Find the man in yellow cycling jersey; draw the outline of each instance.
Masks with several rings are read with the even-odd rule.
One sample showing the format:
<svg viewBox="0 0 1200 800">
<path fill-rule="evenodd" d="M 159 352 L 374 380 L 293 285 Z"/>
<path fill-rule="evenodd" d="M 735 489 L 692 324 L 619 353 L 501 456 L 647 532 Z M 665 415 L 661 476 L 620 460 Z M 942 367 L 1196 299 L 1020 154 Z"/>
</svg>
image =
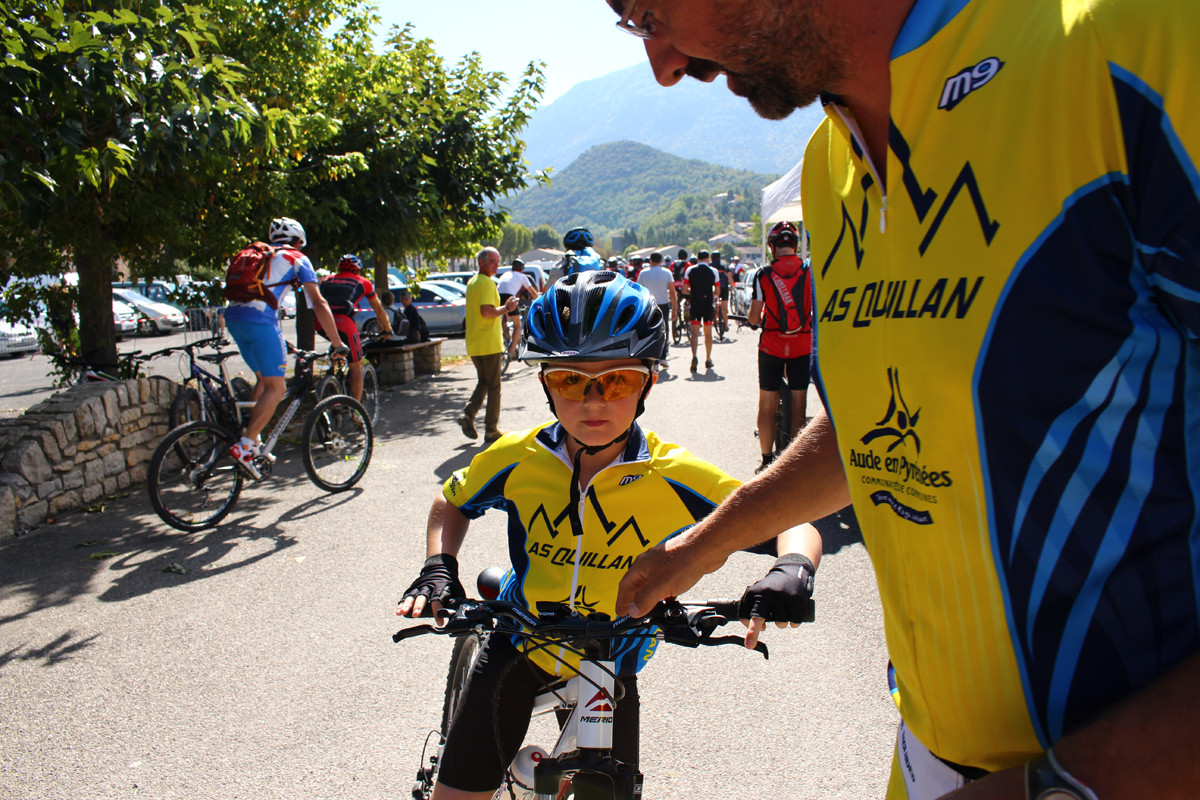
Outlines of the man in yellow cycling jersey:
<svg viewBox="0 0 1200 800">
<path fill-rule="evenodd" d="M 877 576 L 902 713 L 888 797 L 1138 798 L 1195 796 L 1200 778 L 1200 581 L 1200 323 L 1200 117 L 1193 112 L 1200 14 L 1193 2 L 1110 0 L 609 0 L 624 29 L 641 37 L 659 83 L 723 76 L 764 117 L 779 119 L 819 98 L 827 115 L 806 149 L 801 193 L 816 297 L 817 384 L 827 408 L 776 463 L 695 528 L 636 561 L 623 585 L 618 612 L 682 591 L 734 547 L 853 502 Z M 996 120 L 1021 120 L 999 132 Z"/>
</svg>

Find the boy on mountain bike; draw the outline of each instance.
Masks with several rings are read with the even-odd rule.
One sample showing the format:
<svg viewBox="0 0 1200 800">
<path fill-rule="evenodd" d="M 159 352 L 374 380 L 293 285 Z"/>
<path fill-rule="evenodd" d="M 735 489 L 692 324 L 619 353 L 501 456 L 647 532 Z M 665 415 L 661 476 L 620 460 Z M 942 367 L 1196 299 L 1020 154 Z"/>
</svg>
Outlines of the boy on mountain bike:
<svg viewBox="0 0 1200 800">
<path fill-rule="evenodd" d="M 456 559 L 471 520 L 493 507 L 508 510 L 510 566 L 499 597 L 535 611 L 539 601 L 566 603 L 580 613 L 602 612 L 614 616 L 615 588 L 636 555 L 696 523 L 737 487 L 738 482 L 714 466 L 640 428 L 636 421 L 657 378 L 656 364 L 667 352 L 667 336 L 662 313 L 647 289 L 614 273 L 602 271 L 566 276 L 535 302 L 529 310 L 521 358 L 541 366 L 540 380 L 557 420 L 524 432 L 507 435 L 452 476 L 434 502 L 427 530 L 427 562 L 401 602 L 400 616 L 418 616 L 463 597 Z M 459 712 L 450 724 L 434 800 L 492 797 L 526 733 L 534 697 L 544 685 L 573 675 L 579 659 L 562 650 L 529 652 L 527 668 L 505 669 L 522 654 L 509 636 L 493 635 L 488 641 L 467 684 Z M 765 619 L 775 618 L 777 608 L 803 606 L 811 596 L 812 578 L 821 555 L 821 540 L 814 527 L 804 526 L 787 531 L 772 543 L 781 555 L 765 578 L 748 589 L 742 600 L 742 616 L 754 619 L 746 644 L 752 647 Z M 614 755 L 627 764 L 638 763 L 638 696 L 636 674 L 655 651 L 654 639 L 618 645 L 613 656 L 626 693 L 614 713 Z"/>
</svg>

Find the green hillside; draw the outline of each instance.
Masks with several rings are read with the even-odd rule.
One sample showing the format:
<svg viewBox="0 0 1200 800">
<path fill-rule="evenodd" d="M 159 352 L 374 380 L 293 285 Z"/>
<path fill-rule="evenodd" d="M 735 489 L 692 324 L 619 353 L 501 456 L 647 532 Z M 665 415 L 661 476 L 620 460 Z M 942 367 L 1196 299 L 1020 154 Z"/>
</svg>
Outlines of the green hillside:
<svg viewBox="0 0 1200 800">
<path fill-rule="evenodd" d="M 677 200 L 690 194 L 705 198 L 725 192 L 744 198 L 757 199 L 763 187 L 779 177 L 679 158 L 635 142 L 623 141 L 594 146 L 560 172 L 554 173 L 550 186 L 533 188 L 500 204 L 509 209 L 511 220 L 531 228 L 547 223 L 560 232 L 579 225 L 588 226 L 598 237 L 610 231 L 629 229 L 643 231 L 652 220 L 660 225 L 667 221 L 660 216 Z"/>
</svg>

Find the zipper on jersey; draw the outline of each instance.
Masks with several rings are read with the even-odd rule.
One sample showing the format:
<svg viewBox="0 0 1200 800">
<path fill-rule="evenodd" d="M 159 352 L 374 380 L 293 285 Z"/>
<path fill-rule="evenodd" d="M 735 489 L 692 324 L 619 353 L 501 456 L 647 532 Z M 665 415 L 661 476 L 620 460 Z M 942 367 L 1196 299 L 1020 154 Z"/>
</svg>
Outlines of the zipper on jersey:
<svg viewBox="0 0 1200 800">
<path fill-rule="evenodd" d="M 886 233 L 886 215 L 888 203 L 888 199 L 886 187 L 880 177 L 880 173 L 876 168 L 857 122 L 845 107 L 837 103 L 830 104 L 836 113 L 850 136 L 854 139 L 863 155 L 863 159 L 872 175 L 881 195 L 880 216 L 880 234 Z"/>
</svg>

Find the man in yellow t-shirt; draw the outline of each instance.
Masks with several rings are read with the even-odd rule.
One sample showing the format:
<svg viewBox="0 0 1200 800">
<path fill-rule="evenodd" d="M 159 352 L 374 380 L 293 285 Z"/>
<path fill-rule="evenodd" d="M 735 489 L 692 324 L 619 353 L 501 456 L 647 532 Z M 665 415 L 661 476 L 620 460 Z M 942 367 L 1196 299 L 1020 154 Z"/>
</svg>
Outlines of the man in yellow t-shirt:
<svg viewBox="0 0 1200 800">
<path fill-rule="evenodd" d="M 517 302 L 515 296 L 502 305 L 493 278 L 500 264 L 500 254 L 495 248 L 486 247 L 477 254 L 478 273 L 467 284 L 465 331 L 466 349 L 476 369 L 478 382 L 458 422 L 467 438 L 478 438 L 474 420 L 486 397 L 485 426 L 485 442 L 490 443 L 503 435 L 498 427 L 501 403 L 501 358 L 504 347 L 501 325 L 502 316 L 515 309 Z"/>
</svg>

